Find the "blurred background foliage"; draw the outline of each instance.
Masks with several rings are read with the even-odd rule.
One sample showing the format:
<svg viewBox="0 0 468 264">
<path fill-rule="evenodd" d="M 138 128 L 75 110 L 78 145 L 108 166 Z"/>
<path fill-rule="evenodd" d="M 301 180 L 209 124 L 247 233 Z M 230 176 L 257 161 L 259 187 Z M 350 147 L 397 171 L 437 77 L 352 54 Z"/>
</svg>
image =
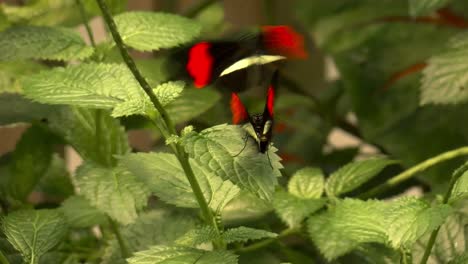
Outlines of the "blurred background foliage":
<svg viewBox="0 0 468 264">
<path fill-rule="evenodd" d="M 468 144 L 468 104 L 421 105 L 421 88 L 422 73 L 430 58 L 444 51 L 450 39 L 468 28 L 468 0 L 439 1 L 435 6 L 417 6 L 412 0 L 293 0 L 251 0 L 197 1 L 181 0 L 137 1 L 107 0 L 115 15 L 129 8 L 171 12 L 197 19 L 203 26 L 202 39 L 218 39 L 235 32 L 266 24 L 290 24 L 305 35 L 309 56 L 306 61 L 291 61 L 282 69 L 276 109 L 276 127 L 273 141 L 284 161 L 284 173 L 287 177 L 299 168 L 309 165 L 318 166 L 328 173 L 353 160 L 372 154 L 382 154 L 401 161 L 401 168 L 386 169 L 378 178 L 361 188 L 367 188 L 408 167 L 440 153 Z M 67 180 L 64 158 L 53 154 L 52 147 L 63 142 L 42 129 L 42 122 L 52 116 L 60 106 L 42 105 L 23 98 L 20 78 L 51 66 L 56 66 L 57 62 L 36 60 L 16 62 L 0 62 L 0 136 L 5 153 L 8 146 L 15 145 L 16 140 L 7 140 L 7 133 L 16 127 L 28 127 L 13 153 L 7 153 L 0 158 L 0 173 L 22 173 L 4 168 L 8 166 L 21 170 L 21 166 L 29 162 L 38 167 L 35 173 L 57 178 L 53 185 L 34 182 L 26 186 L 16 186 L 17 199 L 41 199 L 53 203 L 72 194 L 72 185 Z M 58 25 L 77 28 L 84 33 L 75 0 L 23 0 L 19 1 L 1 1 L 0 6 L 0 31 L 12 25 Z M 185 89 L 184 95 L 168 106 L 168 110 L 180 127 L 191 124 L 198 130 L 231 121 L 227 96 L 213 88 L 203 90 Z M 149 121 L 137 116 L 129 116 L 121 120 L 130 134 L 132 147 L 136 150 L 149 150 L 166 146 Z M 417 179 L 404 184 L 397 192 L 414 185 L 437 193 L 446 189 L 450 173 L 460 161 L 454 160 L 424 172 Z M 159 51 L 151 54 L 133 53 L 140 69 L 153 86 L 169 78 L 164 66 L 169 51 Z M 98 42 L 108 38 L 104 33 L 95 1 L 87 0 L 84 5 Z M 120 62 L 120 58 L 114 46 L 102 42 L 97 48 L 104 62 Z M 309 257 L 294 249 L 279 246 L 277 251 L 293 260 L 303 261 Z M 248 107 L 262 107 L 264 98 L 264 91 L 249 91 Z M 270 252 L 256 253 L 252 255 L 242 255 L 247 264 L 250 257 L 262 259 L 267 263 L 274 263 Z M 42 160 L 23 159 L 21 152 L 35 150 Z M 36 196 L 28 197 L 28 186 L 35 186 Z M 349 258 L 360 259 L 358 252 Z M 43 142 L 34 145 L 27 142 Z"/>
<path fill-rule="evenodd" d="M 202 39 L 219 39 L 263 24 L 290 24 L 305 35 L 309 56 L 306 61 L 290 61 L 281 71 L 280 86 L 276 109 L 277 115 L 274 141 L 284 161 L 286 175 L 305 165 L 321 166 L 328 173 L 357 157 L 379 153 L 401 160 L 403 167 L 408 167 L 434 155 L 466 144 L 468 139 L 465 121 L 461 123 L 468 110 L 466 104 L 448 105 L 420 105 L 420 91 L 422 71 L 426 66 L 428 59 L 444 50 L 449 39 L 467 28 L 468 3 L 462 0 L 440 1 L 445 3 L 431 6 L 417 6 L 414 1 L 400 0 L 289 1 L 271 0 L 239 1 L 232 0 L 218 1 L 209 0 L 197 1 L 134 1 L 108 0 L 113 12 L 118 13 L 128 8 L 172 12 L 194 18 L 203 25 Z M 19 78 L 58 63 L 49 61 L 24 61 L 20 62 L 0 62 L 0 126 L 23 122 L 35 122 L 47 117 L 54 107 L 36 104 L 22 98 Z M 0 29 L 19 24 L 77 26 L 81 23 L 75 0 L 37 0 L 33 1 L 4 1 L 0 6 Z M 180 125 L 193 124 L 199 129 L 230 121 L 227 98 L 214 89 L 199 91 L 186 89 L 184 97 L 169 106 L 168 110 Z M 168 78 L 165 67 L 167 51 L 158 51 L 151 55 L 134 52 L 139 67 L 154 86 Z M 100 13 L 94 1 L 85 1 L 85 11 L 90 19 L 98 44 L 98 53 L 106 62 L 120 62 L 120 57 L 115 48 L 101 41 L 107 38 L 101 21 L 93 18 Z M 443 189 L 447 183 L 447 173 L 458 161 L 453 161 L 425 172 L 415 184 L 436 190 Z M 130 133 L 135 147 L 147 150 L 165 145 L 154 132 L 136 133 Z M 133 116 L 123 120 L 128 130 L 144 129 L 153 126 L 141 118 Z M 248 107 L 262 107 L 264 98 L 264 91 L 249 91 Z"/>
</svg>

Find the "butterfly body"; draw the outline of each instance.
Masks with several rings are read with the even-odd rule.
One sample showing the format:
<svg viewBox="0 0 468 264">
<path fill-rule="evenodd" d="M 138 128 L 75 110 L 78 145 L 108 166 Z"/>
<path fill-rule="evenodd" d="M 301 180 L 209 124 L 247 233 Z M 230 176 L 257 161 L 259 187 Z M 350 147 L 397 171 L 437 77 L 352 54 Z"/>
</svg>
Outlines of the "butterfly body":
<svg viewBox="0 0 468 264">
<path fill-rule="evenodd" d="M 258 145 L 258 149 L 260 153 L 265 153 L 268 149 L 269 146 L 271 142 L 272 134 L 272 128 L 274 123 L 273 119 L 265 119 L 264 115 L 262 114 L 253 114 L 250 119 L 250 123 L 252 126 L 255 133 L 254 139 L 255 138 L 256 140 Z"/>
<path fill-rule="evenodd" d="M 268 88 L 264 111 L 261 113 L 250 114 L 242 102 L 237 93 L 231 93 L 231 111 L 233 114 L 233 124 L 239 124 L 247 121 L 250 125 L 252 129 L 245 129 L 256 140 L 259 153 L 266 153 L 271 142 L 273 131 L 274 120 L 273 116 L 274 98 L 275 93 L 274 91 L 277 81 L 277 73 L 276 71 L 272 78 L 272 83 Z"/>
</svg>

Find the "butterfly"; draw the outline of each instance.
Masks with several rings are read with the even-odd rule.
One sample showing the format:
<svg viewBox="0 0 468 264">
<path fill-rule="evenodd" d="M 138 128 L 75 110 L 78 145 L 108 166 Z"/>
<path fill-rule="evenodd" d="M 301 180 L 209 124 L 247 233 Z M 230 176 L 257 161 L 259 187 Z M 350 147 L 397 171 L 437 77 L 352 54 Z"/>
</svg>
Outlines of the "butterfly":
<svg viewBox="0 0 468 264">
<path fill-rule="evenodd" d="M 261 71 L 259 75 L 258 69 L 263 70 L 272 64 L 289 59 L 303 59 L 307 57 L 303 36 L 288 26 L 281 25 L 277 26 L 263 26 L 258 33 L 251 33 L 229 40 L 201 41 L 182 48 L 173 53 L 169 65 L 169 72 L 178 78 L 182 77 L 192 82 L 196 88 L 203 88 L 208 85 L 213 83 L 217 86 L 223 88 L 228 91 L 242 91 L 248 89 L 252 85 L 251 76 L 264 80 L 265 79 Z"/>
<path fill-rule="evenodd" d="M 258 149 L 260 153 L 264 153 L 267 151 L 272 139 L 272 130 L 274 123 L 273 114 L 275 95 L 275 88 L 277 85 L 278 75 L 278 71 L 275 71 L 271 83 L 268 88 L 263 113 L 250 114 L 242 102 L 238 94 L 234 92 L 231 93 L 231 97 L 230 106 L 233 117 L 233 123 L 238 124 L 247 121 L 251 124 L 253 131 L 247 129 L 251 136 L 256 140 Z"/>
<path fill-rule="evenodd" d="M 257 34 L 249 34 L 240 39 L 229 41 L 202 41 L 181 49 L 173 55 L 173 61 L 180 63 L 182 75 L 191 81 L 195 87 L 200 89 L 212 84 L 219 87 L 223 90 L 231 93 L 230 107 L 233 117 L 233 124 L 239 124 L 249 122 L 253 129 L 251 136 L 255 138 L 258 144 L 258 151 L 263 154 L 268 150 L 271 140 L 274 121 L 273 116 L 273 109 L 278 79 L 278 69 L 281 63 L 288 59 L 303 59 L 307 57 L 303 36 L 288 26 L 280 25 L 278 26 L 263 26 Z M 250 114 L 240 98 L 239 93 L 254 86 L 267 88 L 265 108 L 262 113 Z"/>
</svg>

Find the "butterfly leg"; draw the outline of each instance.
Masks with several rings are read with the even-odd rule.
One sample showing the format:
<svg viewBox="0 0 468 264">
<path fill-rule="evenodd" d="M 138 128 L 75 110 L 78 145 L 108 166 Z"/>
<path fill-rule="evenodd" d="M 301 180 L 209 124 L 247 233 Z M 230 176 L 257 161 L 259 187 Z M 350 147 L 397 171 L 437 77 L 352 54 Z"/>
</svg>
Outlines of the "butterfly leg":
<svg viewBox="0 0 468 264">
<path fill-rule="evenodd" d="M 233 156 L 234 157 L 236 157 L 240 155 L 244 150 L 246 148 L 248 137 L 249 136 L 247 132 L 246 132 L 243 138 L 244 140 L 244 145 L 242 149 L 241 148 L 240 152 Z"/>
</svg>

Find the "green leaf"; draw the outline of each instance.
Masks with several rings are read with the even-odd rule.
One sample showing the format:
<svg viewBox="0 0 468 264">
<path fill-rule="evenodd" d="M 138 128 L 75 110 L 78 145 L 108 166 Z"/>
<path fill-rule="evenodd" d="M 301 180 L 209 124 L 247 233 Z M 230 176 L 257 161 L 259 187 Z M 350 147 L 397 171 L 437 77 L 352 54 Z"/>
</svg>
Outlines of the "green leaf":
<svg viewBox="0 0 468 264">
<path fill-rule="evenodd" d="M 182 246 L 190 246 L 195 247 L 201 244 L 207 243 L 211 243 L 212 241 L 220 238 L 215 229 L 211 226 L 206 226 L 206 225 L 191 230 L 189 231 L 181 237 L 176 241 L 176 244 Z"/>
<path fill-rule="evenodd" d="M 244 139 L 247 135 L 245 130 L 238 126 L 228 125 L 219 125 L 204 130 L 200 133 L 194 132 L 189 133 L 182 138 L 182 142 L 187 152 L 194 160 L 197 165 L 206 170 L 225 180 L 229 180 L 238 186 L 242 189 L 253 193 L 260 198 L 267 200 L 271 200 L 273 195 L 274 189 L 277 184 L 277 177 L 281 176 L 280 170 L 282 166 L 279 161 L 281 159 L 275 154 L 276 150 L 274 147 L 270 147 L 267 154 L 259 153 L 256 142 L 251 138 L 246 142 Z"/>
<path fill-rule="evenodd" d="M 90 202 L 82 196 L 74 195 L 65 200 L 62 204 L 60 208 L 64 215 L 67 222 L 71 227 L 80 228 L 90 227 L 96 225 L 101 225 L 107 223 L 107 219 L 105 215 L 95 207 L 91 206 Z"/>
<path fill-rule="evenodd" d="M 52 197 L 65 198 L 73 195 L 74 191 L 74 187 L 71 181 L 71 177 L 65 163 L 64 159 L 60 157 L 57 153 L 54 153 L 51 161 L 47 170 L 37 185 L 35 191 L 41 192 Z"/>
<path fill-rule="evenodd" d="M 408 1 L 377 1 L 367 0 L 350 3 L 336 3 L 341 6 L 332 12 L 336 25 L 334 33 L 326 39 L 326 48 L 331 51 L 347 95 L 359 122 L 359 127 L 366 139 L 381 146 L 393 157 L 398 157 L 404 167 L 410 167 L 445 151 L 467 144 L 466 124 L 458 121 L 468 114 L 467 105 L 428 106 L 420 107 L 420 70 L 428 58 L 443 51 L 449 39 L 461 31 L 453 27 L 441 27 L 432 23 L 395 23 L 391 22 L 373 23 L 368 22 L 381 19 L 385 20 L 391 17 L 408 16 Z M 453 170 L 459 160 L 438 165 L 424 172 L 419 178 L 439 191 L 446 190 L 448 182 L 446 178 L 447 172 Z M 365 11 L 357 13 L 354 6 L 373 6 L 373 12 Z M 354 22 L 350 23 L 342 18 L 346 16 L 354 18 Z M 463 6 L 462 1 L 454 1 L 459 6 Z M 398 73 L 403 73 L 397 78 L 391 78 Z M 431 144 L 426 144 L 430 138 Z M 419 137 L 423 133 L 425 137 Z"/>
<path fill-rule="evenodd" d="M 45 66 L 35 62 L 31 61 L 11 61 L 7 62 L 0 62 L 0 92 L 18 93 L 22 93 L 22 89 L 19 80 L 20 76 L 29 75 L 35 73 L 46 68 Z"/>
<path fill-rule="evenodd" d="M 395 250 L 383 245 L 377 244 L 367 244 L 361 246 L 349 254 L 344 257 L 339 259 L 346 263 L 367 264 L 390 264 L 401 263 L 402 254 L 400 250 Z M 416 261 L 412 263 L 417 263 Z"/>
<path fill-rule="evenodd" d="M 10 21 L 9 23 L 8 19 L 4 13 L 3 10 L 0 9 L 0 31 L 2 31 L 9 27 L 10 25 Z M 1 7 L 1 2 L 0 5 Z"/>
<path fill-rule="evenodd" d="M 446 5 L 451 1 L 449 0 L 409 0 L 409 11 L 410 15 L 414 17 L 424 15 L 430 14 L 440 8 Z"/>
<path fill-rule="evenodd" d="M 221 97 L 219 93 L 212 89 L 185 89 L 181 94 L 181 96 L 172 102 L 167 105 L 166 109 L 169 115 L 172 117 L 174 122 L 179 123 L 188 121 L 196 117 L 205 112 L 211 108 L 219 101 Z"/>
<path fill-rule="evenodd" d="M 398 163 L 393 160 L 389 160 L 385 158 L 375 158 L 373 159 L 363 160 L 347 164 L 330 175 L 327 181 L 326 187 L 326 191 L 329 196 L 338 196 L 342 194 L 353 190 L 369 180 L 378 174 L 382 170 L 387 166 L 393 164 Z"/>
<path fill-rule="evenodd" d="M 123 64 L 103 64 L 91 63 L 71 66 L 64 68 L 57 68 L 27 77 L 23 81 L 23 88 L 26 96 L 29 98 L 39 102 L 51 104 L 66 104 L 85 107 L 110 109 L 116 107 L 113 116 L 140 114 L 150 115 L 155 111 L 149 98 L 140 86 L 128 68 Z M 160 102 L 165 105 L 174 100 L 182 91 L 184 83 L 180 81 L 160 85 L 154 90 Z"/>
<path fill-rule="evenodd" d="M 165 202 L 182 207 L 198 208 L 198 204 L 196 200 L 191 187 L 180 164 L 175 155 L 164 153 L 139 153 L 137 154 L 130 154 L 124 157 L 120 160 L 121 164 L 129 170 L 141 181 L 156 195 Z M 229 180 L 224 181 L 220 178 L 205 170 L 192 160 L 190 160 L 191 166 L 207 202 L 213 211 L 220 212 L 228 202 L 232 200 L 239 192 L 239 188 L 231 183 Z"/>
<path fill-rule="evenodd" d="M 44 105 L 31 101 L 18 94 L 4 93 L 0 93 L 0 126 L 21 123 L 28 123 L 41 120 L 45 118 L 55 111 L 59 111 L 60 107 L 56 106 Z"/>
<path fill-rule="evenodd" d="M 227 243 L 246 242 L 250 240 L 257 240 L 265 238 L 273 238 L 277 236 L 277 234 L 264 230 L 246 227 L 242 226 L 225 230 L 221 235 L 218 235 L 216 231 L 213 227 L 209 226 L 203 226 L 198 228 L 191 230 L 175 242 L 179 245 L 188 246 L 197 246 L 201 244 L 213 242 L 211 241 L 221 238 Z"/>
<path fill-rule="evenodd" d="M 50 251 L 43 255 L 39 263 L 40 264 L 69 264 L 80 263 L 80 261 L 84 258 L 82 253 L 76 252 L 62 252 L 66 250 L 61 250 L 61 248 L 58 248 L 58 249 Z M 58 246 L 60 247 L 62 244 Z"/>
<path fill-rule="evenodd" d="M 131 98 L 124 102 L 116 105 L 112 113 L 112 116 L 116 117 L 133 115 L 134 114 L 140 114 L 151 115 L 153 116 L 157 114 L 156 110 L 153 104 L 145 97 L 143 98 Z M 164 106 L 176 99 L 182 92 L 185 85 L 182 81 L 177 81 L 175 82 L 170 82 L 162 84 L 156 87 L 153 91 L 161 104 Z"/>
<path fill-rule="evenodd" d="M 450 197 L 450 201 L 451 203 L 455 201 L 461 200 L 467 197 L 468 195 L 468 171 L 467 171 L 463 173 L 463 174 L 456 182 L 452 190 L 451 196 Z"/>
<path fill-rule="evenodd" d="M 464 264 L 468 263 L 468 252 L 467 252 L 463 253 L 464 254 L 458 256 L 451 260 L 448 264 Z"/>
<path fill-rule="evenodd" d="M 11 176 L 9 179 L 9 193 L 14 198 L 21 201 L 26 201 L 28 196 L 46 172 L 51 162 L 53 150 L 53 146 L 51 140 L 52 135 L 49 132 L 38 126 L 32 126 L 24 133 L 21 139 L 17 144 L 13 154 L 12 162 L 10 168 Z"/>
<path fill-rule="evenodd" d="M 323 207 L 327 201 L 324 199 L 318 199 L 314 198 L 304 199 L 291 194 L 284 191 L 276 191 L 273 202 L 273 206 L 277 214 L 280 218 L 284 222 L 291 227 L 298 227 L 304 219 Z"/>
<path fill-rule="evenodd" d="M 23 80 L 23 84 L 25 95 L 32 99 L 43 103 L 54 104 L 70 104 L 79 106 L 101 108 L 110 108 L 125 101 L 125 99 L 132 95 L 138 98 L 143 97 L 144 93 L 126 66 L 122 64 L 102 64 L 90 63 L 70 66 L 66 68 L 57 68 L 27 77 Z"/>
<path fill-rule="evenodd" d="M 148 188 L 142 183 L 137 181 L 135 177 L 129 172 L 120 167 L 114 168 L 107 168 L 95 167 L 89 164 L 80 167 L 77 173 L 77 181 L 82 195 L 88 199 L 92 206 L 107 214 L 112 218 L 122 224 L 126 225 L 134 222 L 137 217 L 137 213 L 143 209 L 146 205 L 149 194 Z"/>
<path fill-rule="evenodd" d="M 386 231 L 391 244 L 395 249 L 401 247 L 409 247 L 427 232 L 432 231 L 444 223 L 445 219 L 449 216 L 452 211 L 450 206 L 443 204 L 437 204 L 432 206 L 422 201 L 416 201 L 412 198 L 402 198 L 392 207 L 390 212 L 391 214 Z"/>
<path fill-rule="evenodd" d="M 318 1 L 298 0 L 295 6 L 295 11 L 300 19 L 308 26 L 312 26 L 319 21 L 328 19 L 327 17 L 339 14 L 354 8 L 361 6 L 372 6 L 373 1 L 365 0 L 355 0 L 343 2 L 344 1 Z M 346 22 L 350 21 L 343 21 L 342 24 L 347 26 Z M 385 10 L 380 11 L 385 13 Z M 380 3 L 381 5 L 384 3 Z"/>
<path fill-rule="evenodd" d="M 125 44 L 138 50 L 145 51 L 158 50 L 162 48 L 172 48 L 189 42 L 199 35 L 201 28 L 197 22 L 183 17 L 171 14 L 151 12 L 143 12 L 128 12 L 115 16 L 115 22 Z"/>
<path fill-rule="evenodd" d="M 358 247 L 359 243 L 370 243 L 372 242 L 385 243 L 387 240 L 385 233 L 385 225 L 382 218 L 384 218 L 383 202 L 371 201 L 366 202 L 356 200 L 346 199 L 339 202 L 325 213 L 315 216 L 310 217 L 308 221 L 308 229 L 312 240 L 319 249 L 322 254 L 329 260 L 334 259 Z"/>
<path fill-rule="evenodd" d="M 76 12 L 76 5 L 72 1 L 64 0 L 53 1 L 43 0 L 36 1 L 32 1 L 20 6 L 16 5 L 9 5 L 5 3 L 0 4 L 2 10 L 7 16 L 8 20 L 14 23 L 28 24 L 43 25 L 56 25 L 63 21 L 68 20 L 65 16 L 70 14 L 69 10 L 64 11 L 63 9 L 71 6 L 75 7 L 75 14 Z M 61 9 L 62 13 L 58 13 L 56 9 Z"/>
<path fill-rule="evenodd" d="M 400 16 L 407 15 L 408 11 L 408 6 L 406 1 L 388 1 L 383 2 L 366 1 L 354 1 L 354 3 L 331 3 L 331 5 L 335 5 L 334 10 L 326 17 L 319 20 L 314 26 L 314 36 L 319 46 L 327 49 L 331 46 L 336 46 L 345 47 L 358 44 L 363 40 L 361 31 L 363 23 L 367 21 L 372 21 L 382 17 Z M 334 43 L 336 36 L 349 34 L 349 32 L 354 33 L 353 38 L 348 38 L 340 43 Z M 317 5 L 316 3 L 312 3 L 311 9 L 315 7 L 312 5 Z M 318 12 L 315 10 L 307 10 L 313 12 Z"/>
<path fill-rule="evenodd" d="M 64 108 L 60 111 L 55 112 L 50 117 L 49 123 L 51 129 L 61 136 L 80 154 L 83 159 L 97 163 L 104 166 L 114 166 L 116 162 L 115 156 L 124 155 L 130 151 L 128 143 L 127 135 L 118 120 L 114 119 L 105 111 L 70 107 L 72 108 Z"/>
<path fill-rule="evenodd" d="M 152 245 L 169 245 L 182 238 L 189 230 L 193 230 L 198 223 L 196 221 L 196 215 L 182 211 L 178 211 L 167 208 L 157 208 L 159 209 L 146 212 L 140 215 L 134 224 L 128 225 L 122 228 L 122 234 L 124 241 L 126 241 L 131 252 L 135 252 L 148 249 Z M 121 255 L 120 247 L 116 239 L 114 238 L 109 243 L 105 251 L 105 255 L 103 260 L 103 264 L 114 264 L 127 263 Z"/>
<path fill-rule="evenodd" d="M 466 227 L 468 224 L 468 201 L 464 200 L 454 204 L 455 210 L 446 220 L 444 224 L 440 228 L 428 261 L 428 263 L 441 264 L 447 263 L 455 257 L 465 252 L 468 244 L 468 235 Z M 430 234 L 425 234 L 412 248 L 413 256 L 413 260 L 415 263 L 419 263 L 426 249 L 426 246 L 430 237 Z"/>
<path fill-rule="evenodd" d="M 152 87 L 164 82 L 172 77 L 168 75 L 170 75 L 166 68 L 168 61 L 167 57 L 158 57 L 154 58 L 134 59 L 139 70 L 142 74 L 147 80 Z M 120 54 L 117 50 L 117 58 L 114 62 L 121 62 L 121 58 Z M 113 48 L 116 49 L 115 45 Z"/>
<path fill-rule="evenodd" d="M 222 235 L 223 238 L 226 243 L 245 242 L 246 242 L 250 240 L 257 240 L 265 238 L 273 238 L 277 237 L 277 234 L 264 230 L 246 227 L 241 226 L 241 227 L 232 228 L 225 231 Z"/>
<path fill-rule="evenodd" d="M 462 103 L 468 101 L 468 82 L 465 77 L 465 72 L 468 71 L 468 63 L 466 62 L 468 58 L 468 33 L 462 33 L 450 39 L 448 46 L 445 51 L 430 58 L 428 65 L 423 72 L 420 103 L 423 105 L 428 104 L 453 104 Z"/>
<path fill-rule="evenodd" d="M 1 253 L 3 253 L 9 261 L 9 263 L 15 263 L 13 264 L 19 263 L 23 263 L 24 261 L 21 255 L 21 253 L 16 250 L 11 243 L 9 243 L 7 239 L 3 233 L 3 228 L 2 231 L 2 236 L 0 236 L 0 247 Z"/>
<path fill-rule="evenodd" d="M 65 235 L 67 231 L 66 223 L 62 215 L 57 210 L 20 210 L 11 213 L 3 219 L 3 230 L 9 241 L 23 256 L 26 262 L 34 264 L 38 263 L 41 256 L 60 242 Z"/>
<path fill-rule="evenodd" d="M 193 248 L 177 246 L 154 246 L 149 249 L 144 251 L 136 252 L 133 257 L 127 259 L 130 264 L 151 264 L 174 263 L 187 264 L 191 263 L 204 264 L 212 264 L 216 263 L 231 264 L 237 264 L 237 256 L 227 251 L 207 251 Z"/>
<path fill-rule="evenodd" d="M 273 210 L 272 203 L 268 201 L 263 200 L 251 193 L 246 191 L 242 191 L 239 195 L 226 205 L 226 206 L 222 212 L 221 217 L 225 225 L 232 226 L 241 225 L 247 222 L 253 222 L 258 221 L 264 217 Z"/>
<path fill-rule="evenodd" d="M 33 1 L 28 1 L 21 5 L 9 5 L 5 3 L 0 3 L 0 8 L 7 16 L 9 21 L 15 24 L 44 25 L 64 25 L 75 26 L 83 22 L 82 16 L 77 9 L 77 2 L 73 0 L 37 0 Z M 114 13 L 120 12 L 126 8 L 128 0 L 105 0 L 110 10 Z M 86 12 L 89 18 L 93 16 L 102 14 L 95 1 L 83 1 Z"/>
<path fill-rule="evenodd" d="M 81 38 L 78 33 L 70 29 L 49 27 L 29 26 L 16 26 L 8 29 L 0 33 L 0 61 L 6 61 L 30 59 L 66 60 L 77 59 L 83 59 L 91 56 L 93 52 L 93 48 L 87 46 Z"/>
<path fill-rule="evenodd" d="M 291 178 L 288 183 L 288 192 L 300 198 L 308 199 L 309 198 L 320 198 L 323 192 L 324 186 L 324 177 L 322 171 L 318 168 L 307 167 L 297 171 Z"/>
<path fill-rule="evenodd" d="M 222 212 L 222 211 L 226 205 L 239 195 L 240 191 L 240 188 L 232 183 L 232 182 L 228 180 L 224 181 L 214 176 L 210 183 L 212 191 L 211 199 L 208 200 L 208 203 L 211 209 L 218 213 Z"/>
<path fill-rule="evenodd" d="M 436 205 L 433 207 L 426 203 L 413 197 L 409 197 L 387 202 L 372 200 L 364 201 L 351 199 L 337 200 L 335 205 L 329 208 L 327 212 L 317 215 L 311 216 L 308 221 L 308 229 L 312 240 L 322 253 L 328 260 L 332 260 L 349 252 L 367 243 L 378 243 L 391 246 L 395 249 L 402 247 L 410 247 L 420 238 L 425 234 L 440 226 L 451 211 L 450 207 L 446 205 Z"/>
</svg>

